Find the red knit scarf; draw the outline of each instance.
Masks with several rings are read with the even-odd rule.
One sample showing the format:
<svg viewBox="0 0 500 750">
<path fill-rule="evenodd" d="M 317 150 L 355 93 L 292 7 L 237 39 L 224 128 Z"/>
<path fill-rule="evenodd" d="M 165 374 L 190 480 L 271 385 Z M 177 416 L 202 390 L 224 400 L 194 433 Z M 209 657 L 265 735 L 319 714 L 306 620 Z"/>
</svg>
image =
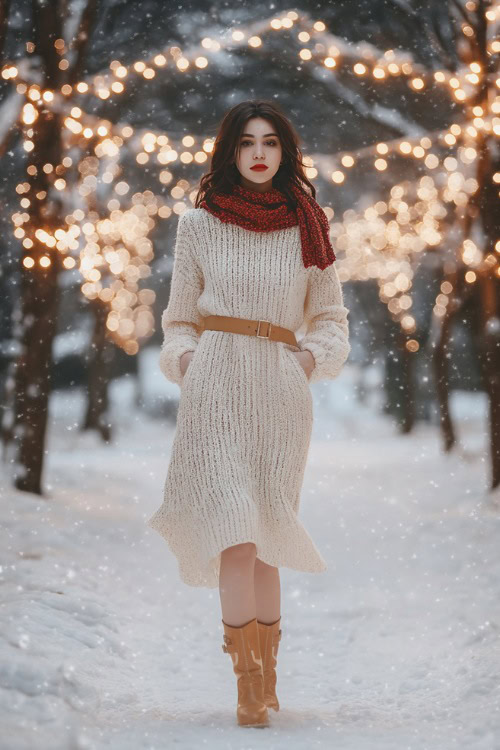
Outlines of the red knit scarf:
<svg viewBox="0 0 500 750">
<path fill-rule="evenodd" d="M 325 213 L 314 198 L 292 183 L 291 189 L 297 199 L 297 207 L 295 211 L 288 209 L 285 194 L 275 188 L 265 192 L 249 190 L 236 183 L 231 194 L 212 193 L 211 200 L 217 207 L 216 211 L 209 207 L 204 199 L 199 205 L 223 222 L 236 224 L 243 228 L 259 232 L 273 231 L 299 225 L 304 267 L 316 265 L 322 270 L 337 260 L 329 238 L 329 222 Z"/>
</svg>

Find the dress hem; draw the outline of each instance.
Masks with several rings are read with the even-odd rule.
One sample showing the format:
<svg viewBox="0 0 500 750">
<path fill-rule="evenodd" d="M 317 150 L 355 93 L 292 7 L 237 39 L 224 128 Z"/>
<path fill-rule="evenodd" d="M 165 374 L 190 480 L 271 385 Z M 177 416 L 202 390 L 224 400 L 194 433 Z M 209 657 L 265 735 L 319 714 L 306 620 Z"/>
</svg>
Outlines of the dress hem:
<svg viewBox="0 0 500 750">
<path fill-rule="evenodd" d="M 321 556 L 316 552 L 318 563 L 317 565 L 306 566 L 305 564 L 295 563 L 286 560 L 286 556 L 279 560 L 265 553 L 255 538 L 250 538 L 244 536 L 225 542 L 225 546 L 209 557 L 203 565 L 204 569 L 209 569 L 213 570 L 213 574 L 192 576 L 187 573 L 185 567 L 176 554 L 169 540 L 161 531 L 158 527 L 148 521 L 147 525 L 154 530 L 166 541 L 169 548 L 177 561 L 179 577 L 183 583 L 192 587 L 217 588 L 219 584 L 220 560 L 217 565 L 217 572 L 214 570 L 216 562 L 224 550 L 228 548 L 236 545 L 250 542 L 255 544 L 256 548 L 256 556 L 263 562 L 267 564 L 278 568 L 283 567 L 300 572 L 315 573 L 320 573 L 328 570 L 328 566 Z"/>
</svg>

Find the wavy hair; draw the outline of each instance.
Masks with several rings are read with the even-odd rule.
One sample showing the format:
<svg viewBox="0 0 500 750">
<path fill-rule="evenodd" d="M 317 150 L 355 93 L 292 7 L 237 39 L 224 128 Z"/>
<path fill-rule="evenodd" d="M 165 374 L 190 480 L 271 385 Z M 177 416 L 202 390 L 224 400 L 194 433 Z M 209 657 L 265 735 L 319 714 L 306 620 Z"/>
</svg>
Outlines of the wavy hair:
<svg viewBox="0 0 500 750">
<path fill-rule="evenodd" d="M 217 208 L 210 199 L 214 192 L 229 194 L 235 184 L 240 184 L 240 174 L 235 161 L 242 133 L 248 120 L 255 117 L 259 117 L 271 122 L 279 137 L 282 148 L 282 163 L 273 178 L 273 187 L 283 192 L 290 210 L 295 210 L 297 201 L 291 190 L 292 183 L 307 194 L 306 186 L 314 199 L 316 195 L 316 189 L 306 176 L 304 170 L 303 156 L 299 147 L 299 136 L 288 119 L 275 103 L 264 100 L 248 100 L 239 103 L 227 111 L 219 127 L 211 157 L 210 171 L 201 177 L 195 204 L 196 209 L 204 199 L 210 207 Z"/>
</svg>

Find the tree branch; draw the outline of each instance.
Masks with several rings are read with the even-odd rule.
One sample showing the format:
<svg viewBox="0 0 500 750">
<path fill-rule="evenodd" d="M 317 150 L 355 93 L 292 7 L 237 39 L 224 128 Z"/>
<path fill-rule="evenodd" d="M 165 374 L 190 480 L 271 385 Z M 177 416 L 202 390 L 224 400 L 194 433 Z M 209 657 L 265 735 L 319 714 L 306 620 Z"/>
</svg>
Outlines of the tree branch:
<svg viewBox="0 0 500 750">
<path fill-rule="evenodd" d="M 430 24 L 429 17 L 433 10 L 433 6 L 427 8 L 427 12 L 418 12 L 413 8 L 409 4 L 406 0 L 386 0 L 386 2 L 391 3 L 397 8 L 411 25 L 414 31 L 415 25 L 430 44 L 438 59 L 450 70 L 454 70 L 455 66 L 454 62 L 450 57 L 448 51 L 443 43 L 442 36 L 440 33 L 436 33 L 437 24 Z"/>
<path fill-rule="evenodd" d="M 71 70 L 69 83 L 72 85 L 83 76 L 83 70 L 84 58 L 97 12 L 97 0 L 88 0 L 82 13 L 76 40 L 72 47 L 76 57 L 73 64 Z"/>
<path fill-rule="evenodd" d="M 8 24 L 10 5 L 10 0 L 0 0 L 0 59 L 4 58 L 3 57 L 3 51 L 8 28 Z"/>
<path fill-rule="evenodd" d="M 9 140 L 18 121 L 25 98 L 14 89 L 0 106 L 0 159 L 7 149 Z"/>
<path fill-rule="evenodd" d="M 459 0 L 450 0 L 451 4 L 457 9 L 459 13 L 468 24 L 475 30 L 475 26 L 471 18 L 468 14 L 464 6 L 463 7 Z"/>
<path fill-rule="evenodd" d="M 58 66 L 60 59 L 54 48 L 54 41 L 61 37 L 61 29 L 59 15 L 53 11 L 52 4 L 38 2 L 38 0 L 31 0 L 33 26 L 35 37 L 35 49 L 42 63 L 44 80 L 43 84 L 53 89 L 56 89 L 61 79 L 61 71 Z"/>
<path fill-rule="evenodd" d="M 324 70 L 315 68 L 310 72 L 314 78 L 321 81 L 325 85 L 338 97 L 349 104 L 355 111 L 367 121 L 371 121 L 383 126 L 391 130 L 396 134 L 414 137 L 425 134 L 427 131 L 416 123 L 405 118 L 401 113 L 378 104 L 368 104 L 358 91 L 354 91 L 339 81 L 336 77 L 329 75 L 327 80 Z"/>
<path fill-rule="evenodd" d="M 410 16 L 411 20 L 419 21 L 420 19 L 417 13 L 410 5 L 406 0 L 386 0 L 386 2 L 389 2 L 396 6 L 403 11 L 405 15 Z"/>
</svg>

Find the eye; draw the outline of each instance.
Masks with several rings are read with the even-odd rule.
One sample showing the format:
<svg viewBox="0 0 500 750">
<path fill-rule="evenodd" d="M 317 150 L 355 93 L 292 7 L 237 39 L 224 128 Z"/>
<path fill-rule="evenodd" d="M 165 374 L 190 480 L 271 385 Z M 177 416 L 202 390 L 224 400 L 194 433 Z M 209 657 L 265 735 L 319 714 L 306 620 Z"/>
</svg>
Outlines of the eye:
<svg viewBox="0 0 500 750">
<path fill-rule="evenodd" d="M 264 142 L 268 145 L 276 146 L 277 144 L 277 142 L 273 140 L 269 140 L 269 141 Z M 241 142 L 241 144 L 242 146 L 248 143 L 251 144 L 252 142 L 253 141 L 245 140 Z"/>
</svg>

